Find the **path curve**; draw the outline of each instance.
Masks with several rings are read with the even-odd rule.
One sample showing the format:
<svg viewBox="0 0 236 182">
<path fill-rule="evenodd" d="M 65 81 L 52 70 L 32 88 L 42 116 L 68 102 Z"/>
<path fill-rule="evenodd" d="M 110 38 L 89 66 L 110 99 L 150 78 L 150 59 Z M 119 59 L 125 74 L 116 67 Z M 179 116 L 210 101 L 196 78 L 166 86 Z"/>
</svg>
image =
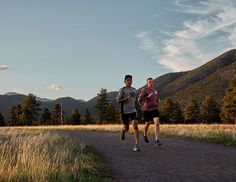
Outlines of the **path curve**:
<svg viewBox="0 0 236 182">
<path fill-rule="evenodd" d="M 161 140 L 163 144 L 161 147 L 154 145 L 153 138 L 150 137 L 150 143 L 148 144 L 144 143 L 141 137 L 140 146 L 141 152 L 133 152 L 133 135 L 127 135 L 125 141 L 121 141 L 118 133 L 90 132 L 71 131 L 69 132 L 65 132 L 74 137 L 78 137 L 79 140 L 96 148 L 102 155 L 107 162 L 117 182 L 129 182 L 133 181 L 138 182 L 153 182 L 192 181 L 196 181 L 197 182 L 204 181 L 208 182 L 213 181 L 225 182 L 236 181 L 236 147 L 231 147 L 220 144 L 215 144 L 176 138 L 162 138 Z"/>
</svg>

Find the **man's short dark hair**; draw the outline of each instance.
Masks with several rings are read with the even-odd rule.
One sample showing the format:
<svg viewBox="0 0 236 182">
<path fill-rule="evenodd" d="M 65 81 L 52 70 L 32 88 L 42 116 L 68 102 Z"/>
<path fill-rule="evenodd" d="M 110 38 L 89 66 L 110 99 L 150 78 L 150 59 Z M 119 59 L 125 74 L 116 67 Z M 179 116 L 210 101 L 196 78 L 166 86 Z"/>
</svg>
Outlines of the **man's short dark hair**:
<svg viewBox="0 0 236 182">
<path fill-rule="evenodd" d="M 125 75 L 125 80 L 124 78 L 125 81 L 130 78 L 131 79 L 132 79 L 132 75 Z"/>
<path fill-rule="evenodd" d="M 154 79 L 150 77 L 150 78 L 147 79 L 147 81 L 152 80 Z"/>
</svg>

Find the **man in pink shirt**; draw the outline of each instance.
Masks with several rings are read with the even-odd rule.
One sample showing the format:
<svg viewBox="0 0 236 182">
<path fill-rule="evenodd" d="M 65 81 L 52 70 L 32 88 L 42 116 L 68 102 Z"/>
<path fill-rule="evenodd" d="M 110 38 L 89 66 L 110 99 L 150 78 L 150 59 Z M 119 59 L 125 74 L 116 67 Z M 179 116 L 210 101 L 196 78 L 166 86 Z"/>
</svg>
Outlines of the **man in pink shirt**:
<svg viewBox="0 0 236 182">
<path fill-rule="evenodd" d="M 142 108 L 143 110 L 145 123 L 144 134 L 144 140 L 146 143 L 150 143 L 149 142 L 147 135 L 147 131 L 149 127 L 150 123 L 150 121 L 154 121 L 155 127 L 155 144 L 160 145 L 161 145 L 161 142 L 159 141 L 160 133 L 160 128 L 159 113 L 158 109 L 160 102 L 159 97 L 158 99 L 157 91 L 153 88 L 154 82 L 152 78 L 148 78 L 147 80 L 147 84 L 145 88 L 143 88 L 139 96 L 138 101 L 144 101 L 143 108 Z"/>
</svg>

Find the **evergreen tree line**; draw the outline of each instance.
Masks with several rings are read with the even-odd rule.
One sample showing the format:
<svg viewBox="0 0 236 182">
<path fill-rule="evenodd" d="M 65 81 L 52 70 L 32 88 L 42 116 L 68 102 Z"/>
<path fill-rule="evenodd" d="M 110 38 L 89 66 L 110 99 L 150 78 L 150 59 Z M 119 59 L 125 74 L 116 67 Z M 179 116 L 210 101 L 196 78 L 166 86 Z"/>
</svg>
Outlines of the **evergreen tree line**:
<svg viewBox="0 0 236 182">
<path fill-rule="evenodd" d="M 54 105 L 54 106 L 51 112 L 48 108 L 41 109 L 39 104 L 36 100 L 36 96 L 32 94 L 29 94 L 22 102 L 22 103 L 16 106 L 12 106 L 9 111 L 8 117 L 6 121 L 4 119 L 1 113 L 0 114 L 0 126 L 21 126 L 42 125 L 56 125 L 69 124 L 73 125 L 84 124 L 90 124 L 94 121 L 88 109 L 86 110 L 86 114 L 82 116 L 79 111 L 78 109 L 73 110 L 69 117 L 65 117 L 65 112 L 61 109 L 61 105 L 59 104 Z"/>
<path fill-rule="evenodd" d="M 96 124 L 109 124 L 120 123 L 121 119 L 120 117 L 120 113 L 118 109 L 112 104 L 108 98 L 108 94 L 107 89 L 102 88 L 98 94 L 96 95 L 98 96 L 97 103 L 95 107 L 97 109 Z"/>
<path fill-rule="evenodd" d="M 200 123 L 204 123 L 208 124 L 215 123 L 236 124 L 236 80 L 232 81 L 230 86 L 224 97 L 224 102 L 221 108 L 210 95 L 206 96 L 205 97 L 202 103 L 200 103 L 192 97 L 188 98 L 184 106 L 181 108 L 180 104 L 176 101 L 174 101 L 169 97 L 165 98 L 161 103 L 160 114 L 160 121 L 163 123 L 171 123 L 175 124 L 184 123 L 189 124 Z M 107 123 L 116 123 L 120 122 L 119 112 L 112 104 L 108 99 L 108 94 L 106 89 L 101 89 L 98 95 L 99 98 L 96 107 L 98 111 L 98 124 Z M 140 117 L 141 123 L 143 120 L 142 113 Z"/>
<path fill-rule="evenodd" d="M 199 104 L 193 97 L 189 97 L 182 110 L 178 102 L 174 102 L 171 98 L 167 98 L 162 101 L 161 105 L 160 114 L 160 118 L 161 122 L 166 123 L 206 123 L 208 124 L 215 123 L 236 124 L 236 79 L 231 82 L 231 83 L 229 88 L 226 93 L 224 97 L 224 102 L 221 108 L 219 106 L 211 96 L 205 96 L 203 102 Z"/>
<path fill-rule="evenodd" d="M 10 109 L 8 119 L 5 121 L 1 113 L 0 114 L 0 126 L 6 125 L 11 126 L 40 125 L 49 125 L 72 124 L 107 124 L 120 123 L 121 119 L 119 110 L 109 101 L 108 96 L 107 90 L 102 88 L 98 94 L 97 103 L 95 107 L 97 110 L 97 114 L 93 118 L 87 108 L 85 115 L 81 115 L 78 109 L 73 110 L 69 117 L 64 118 L 64 111 L 62 111 L 60 104 L 56 104 L 51 112 L 47 107 L 42 110 L 41 111 L 40 104 L 37 103 L 35 95 L 30 94 L 24 99 L 22 103 L 16 106 L 12 106 Z M 161 102 L 160 115 L 160 121 L 163 123 L 208 123 L 206 124 L 215 123 L 221 123 L 236 124 L 236 79 L 231 84 L 224 97 L 224 102 L 221 108 L 219 106 L 211 96 L 206 96 L 201 104 L 192 97 L 189 97 L 185 104 L 182 108 L 178 102 L 174 101 L 170 98 L 166 98 Z"/>
</svg>

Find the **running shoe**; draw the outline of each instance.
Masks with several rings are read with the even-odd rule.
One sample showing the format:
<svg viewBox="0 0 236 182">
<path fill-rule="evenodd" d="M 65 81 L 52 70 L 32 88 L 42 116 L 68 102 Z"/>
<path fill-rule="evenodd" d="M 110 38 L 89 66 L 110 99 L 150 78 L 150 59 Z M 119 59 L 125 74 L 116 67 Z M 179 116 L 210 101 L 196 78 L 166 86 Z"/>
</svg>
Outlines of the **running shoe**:
<svg viewBox="0 0 236 182">
<path fill-rule="evenodd" d="M 121 136 L 121 140 L 125 140 L 125 132 L 126 131 L 122 130 L 121 134 L 120 138 Z"/>
<path fill-rule="evenodd" d="M 135 145 L 133 150 L 136 152 L 140 152 L 140 150 L 138 146 L 139 145 Z"/>
<path fill-rule="evenodd" d="M 148 143 L 149 143 L 148 137 L 143 135 L 144 139 L 145 142 Z"/>
<path fill-rule="evenodd" d="M 155 143 L 156 145 L 161 146 L 162 145 L 160 141 L 158 140 L 156 140 Z"/>
</svg>

